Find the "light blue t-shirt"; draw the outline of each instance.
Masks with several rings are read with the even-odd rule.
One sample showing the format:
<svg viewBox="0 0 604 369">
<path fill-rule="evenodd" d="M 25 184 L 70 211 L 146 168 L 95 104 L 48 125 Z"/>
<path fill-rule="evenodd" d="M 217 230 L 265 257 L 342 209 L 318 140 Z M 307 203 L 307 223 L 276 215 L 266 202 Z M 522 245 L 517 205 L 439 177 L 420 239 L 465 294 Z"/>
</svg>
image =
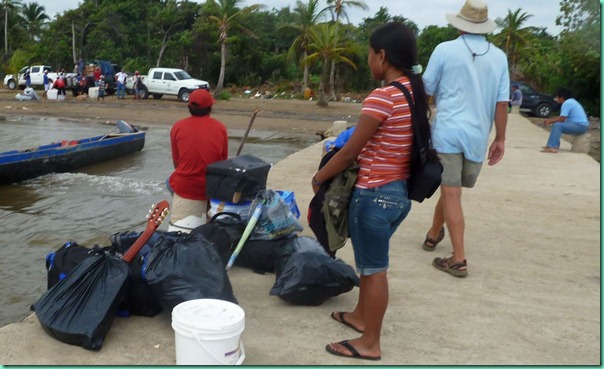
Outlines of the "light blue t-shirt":
<svg viewBox="0 0 604 369">
<path fill-rule="evenodd" d="M 561 107 L 560 116 L 566 117 L 565 123 L 575 123 L 581 125 L 587 126 L 589 125 L 586 114 L 583 107 L 578 101 L 573 98 L 565 100 Z"/>
<path fill-rule="evenodd" d="M 457 39 L 439 44 L 432 54 L 423 77 L 427 94 L 434 97 L 436 108 L 436 116 L 432 129 L 433 143 L 436 150 L 441 153 L 463 153 L 466 159 L 476 162 L 483 162 L 486 154 L 489 134 L 492 129 L 497 102 L 509 102 L 509 75 L 507 59 L 505 55 L 499 48 L 487 42 L 484 35 L 464 34 Z"/>
</svg>

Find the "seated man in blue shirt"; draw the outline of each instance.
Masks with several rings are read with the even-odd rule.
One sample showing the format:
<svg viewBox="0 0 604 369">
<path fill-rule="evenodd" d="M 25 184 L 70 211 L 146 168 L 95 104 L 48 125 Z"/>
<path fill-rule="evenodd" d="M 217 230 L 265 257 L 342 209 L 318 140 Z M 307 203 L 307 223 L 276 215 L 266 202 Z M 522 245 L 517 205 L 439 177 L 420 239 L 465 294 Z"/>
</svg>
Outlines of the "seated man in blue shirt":
<svg viewBox="0 0 604 369">
<path fill-rule="evenodd" d="M 558 88 L 555 100 L 561 105 L 560 116 L 544 120 L 545 125 L 553 125 L 546 146 L 542 147 L 541 152 L 552 153 L 557 153 L 559 150 L 561 134 L 580 135 L 586 133 L 589 125 L 584 109 L 578 101 L 573 98 L 572 90 L 566 88 Z"/>
</svg>

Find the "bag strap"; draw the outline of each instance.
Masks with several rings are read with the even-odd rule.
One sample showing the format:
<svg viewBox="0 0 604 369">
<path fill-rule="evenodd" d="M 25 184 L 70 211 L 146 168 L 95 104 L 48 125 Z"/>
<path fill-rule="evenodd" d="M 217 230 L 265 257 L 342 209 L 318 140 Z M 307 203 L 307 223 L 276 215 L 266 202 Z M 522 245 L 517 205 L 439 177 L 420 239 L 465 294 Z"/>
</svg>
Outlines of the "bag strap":
<svg viewBox="0 0 604 369">
<path fill-rule="evenodd" d="M 389 85 L 396 87 L 404 94 L 408 103 L 410 108 L 415 141 L 413 146 L 416 153 L 421 162 L 425 161 L 426 155 L 426 149 L 421 138 L 421 134 L 418 120 L 417 120 L 414 102 L 407 88 L 402 84 L 394 79 Z"/>
<path fill-rule="evenodd" d="M 241 221 L 241 217 L 240 214 L 233 212 L 219 212 L 212 216 L 212 217 L 209 223 L 215 223 L 218 218 L 222 216 L 227 216 L 231 218 L 233 218 L 239 221 Z"/>
</svg>

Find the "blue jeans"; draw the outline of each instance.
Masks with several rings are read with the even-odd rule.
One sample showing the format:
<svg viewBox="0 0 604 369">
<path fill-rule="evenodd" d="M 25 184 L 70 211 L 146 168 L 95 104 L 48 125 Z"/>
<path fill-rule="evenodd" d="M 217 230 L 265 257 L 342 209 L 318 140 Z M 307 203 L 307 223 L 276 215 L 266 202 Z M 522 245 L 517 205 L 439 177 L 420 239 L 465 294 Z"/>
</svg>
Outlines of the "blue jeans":
<svg viewBox="0 0 604 369">
<path fill-rule="evenodd" d="M 124 98 L 125 96 L 125 85 L 119 82 L 117 82 L 117 93 L 116 93 L 118 98 L 120 97 Z"/>
<path fill-rule="evenodd" d="M 581 135 L 587 132 L 588 126 L 575 123 L 566 123 L 558 122 L 553 124 L 546 146 L 551 148 L 558 149 L 560 145 L 561 134 Z"/>
<path fill-rule="evenodd" d="M 389 183 L 379 187 L 368 189 L 354 189 L 349 206 L 349 233 L 353 246 L 357 272 L 363 275 L 370 275 L 387 270 L 389 263 L 389 240 L 411 209 L 411 202 L 408 198 L 405 181 L 400 180 Z"/>
</svg>

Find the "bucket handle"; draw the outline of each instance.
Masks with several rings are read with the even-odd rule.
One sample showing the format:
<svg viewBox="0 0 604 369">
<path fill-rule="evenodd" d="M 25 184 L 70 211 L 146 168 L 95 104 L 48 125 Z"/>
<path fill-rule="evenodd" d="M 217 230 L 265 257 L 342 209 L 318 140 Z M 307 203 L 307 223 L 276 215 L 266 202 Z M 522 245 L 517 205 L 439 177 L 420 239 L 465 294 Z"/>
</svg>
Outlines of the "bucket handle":
<svg viewBox="0 0 604 369">
<path fill-rule="evenodd" d="M 209 354 L 217 361 L 225 365 L 229 365 L 230 364 L 224 362 L 221 358 L 217 357 L 213 351 L 213 350 L 209 349 L 205 342 L 199 338 L 199 337 L 195 332 L 191 332 L 194 337 Z M 233 365 L 241 365 L 244 359 L 245 359 L 245 355 L 242 343 L 240 339 L 239 343 L 240 347 L 240 354 L 239 358 L 235 364 Z"/>
</svg>

